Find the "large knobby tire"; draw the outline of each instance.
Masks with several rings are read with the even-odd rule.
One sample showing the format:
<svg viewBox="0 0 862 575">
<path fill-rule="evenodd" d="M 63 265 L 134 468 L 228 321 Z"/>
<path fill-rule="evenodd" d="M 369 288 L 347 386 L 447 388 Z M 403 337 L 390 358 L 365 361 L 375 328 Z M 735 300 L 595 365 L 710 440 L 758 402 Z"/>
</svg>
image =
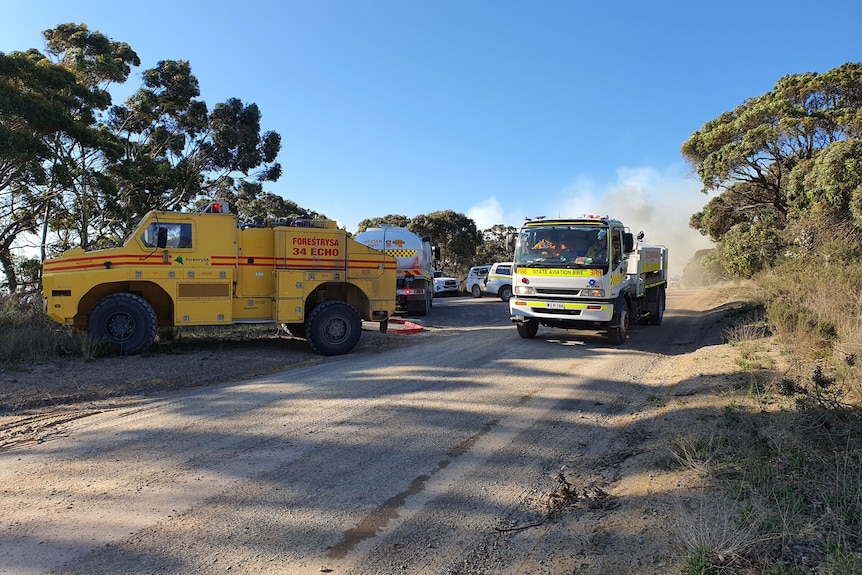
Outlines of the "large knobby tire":
<svg viewBox="0 0 862 575">
<path fill-rule="evenodd" d="M 322 355 L 339 355 L 349 353 L 358 342 L 361 334 L 362 324 L 361 318 L 355 309 L 347 303 L 335 300 L 331 300 L 320 304 L 311 311 L 306 323 L 306 338 L 310 347 L 316 352 Z"/>
<path fill-rule="evenodd" d="M 528 320 L 516 323 L 518 334 L 523 338 L 528 339 L 533 338 L 536 336 L 538 329 L 540 323 L 536 320 Z"/>
<path fill-rule="evenodd" d="M 471 291 L 471 294 L 473 298 L 478 298 L 482 297 L 482 291 L 478 284 L 474 284 Z"/>
<path fill-rule="evenodd" d="M 625 341 L 628 333 L 630 322 L 630 315 L 627 302 L 623 300 L 618 303 L 616 313 L 617 313 L 616 326 L 608 328 L 607 336 L 611 343 L 615 345 L 622 345 Z"/>
<path fill-rule="evenodd" d="M 666 304 L 666 298 L 665 289 L 662 287 L 658 287 L 657 299 L 655 312 L 650 314 L 648 317 L 648 324 L 655 326 L 660 325 L 662 322 Z"/>
<path fill-rule="evenodd" d="M 152 306 L 140 296 L 129 293 L 119 293 L 107 296 L 98 302 L 89 316 L 87 330 L 89 338 L 94 341 L 104 340 L 109 342 L 118 353 L 125 355 L 139 354 L 147 350 L 154 342 L 158 331 L 158 320 Z"/>
<path fill-rule="evenodd" d="M 503 285 L 498 289 L 498 294 L 501 300 L 505 302 L 509 301 L 512 295 L 512 290 L 511 286 L 507 285 Z"/>
</svg>

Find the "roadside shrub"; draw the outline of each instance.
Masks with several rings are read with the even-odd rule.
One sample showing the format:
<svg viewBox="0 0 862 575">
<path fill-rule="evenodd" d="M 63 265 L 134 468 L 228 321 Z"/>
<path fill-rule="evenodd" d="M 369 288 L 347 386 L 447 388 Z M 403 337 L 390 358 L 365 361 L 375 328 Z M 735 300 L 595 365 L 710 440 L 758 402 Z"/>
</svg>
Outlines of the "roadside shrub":
<svg viewBox="0 0 862 575">
<path fill-rule="evenodd" d="M 721 242 L 725 266 L 727 270 L 735 276 L 749 278 L 753 277 L 757 272 L 769 268 L 783 250 L 784 244 L 779 230 L 775 229 L 770 223 L 756 223 L 750 224 L 733 226 L 724 236 Z"/>
<path fill-rule="evenodd" d="M 788 374 L 803 389 L 816 394 L 819 390 L 812 373 L 819 370 L 833 381 L 830 392 L 845 396 L 846 402 L 857 408 L 862 407 L 862 370 L 859 359 L 862 349 L 862 269 L 850 260 L 856 252 L 851 247 L 838 241 L 819 245 L 822 250 L 810 252 L 807 259 L 786 260 L 770 272 L 759 275 L 756 280 L 764 295 L 769 323 L 792 359 L 792 372 Z"/>
<path fill-rule="evenodd" d="M 12 362 L 29 361 L 67 355 L 88 355 L 87 351 L 88 347 L 86 335 L 56 323 L 42 312 L 42 298 L 34 295 L 11 295 L 0 297 L 0 362 Z"/>
<path fill-rule="evenodd" d="M 770 304 L 767 313 L 769 321 L 773 328 L 783 339 L 795 342 L 794 346 L 797 351 L 804 351 L 805 355 L 812 359 L 820 359 L 830 354 L 837 335 L 837 327 L 828 319 L 819 317 L 812 311 L 797 303 L 790 301 L 780 301 L 776 300 Z"/>
</svg>

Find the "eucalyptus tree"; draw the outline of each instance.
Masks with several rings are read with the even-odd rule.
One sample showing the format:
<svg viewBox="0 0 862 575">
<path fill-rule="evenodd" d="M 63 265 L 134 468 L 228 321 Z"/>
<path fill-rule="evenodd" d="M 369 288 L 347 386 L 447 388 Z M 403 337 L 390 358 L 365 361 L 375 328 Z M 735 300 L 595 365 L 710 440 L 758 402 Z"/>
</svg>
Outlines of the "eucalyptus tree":
<svg viewBox="0 0 862 575">
<path fill-rule="evenodd" d="M 497 224 L 482 232 L 482 243 L 477 249 L 476 253 L 471 262 L 472 265 L 479 265 L 491 263 L 498 261 L 506 261 L 512 258 L 506 246 L 506 240 L 507 234 L 517 232 L 517 227 Z"/>
<path fill-rule="evenodd" d="M 138 56 L 126 43 L 114 41 L 82 24 L 68 23 L 44 32 L 46 55 L 34 50 L 0 57 L 0 262 L 6 274 L 14 273 L 9 252 L 16 236 L 41 226 L 44 260 L 48 231 L 53 231 L 53 251 L 75 246 L 90 247 L 114 243 L 127 234 L 144 212 L 153 209 L 176 209 L 191 206 L 199 196 L 230 188 L 240 190 L 244 182 L 276 181 L 282 172 L 277 160 L 282 138 L 275 131 L 261 133 L 259 107 L 231 98 L 208 109 L 188 61 L 163 61 L 143 74 L 143 86 L 121 105 L 111 107 L 110 85 L 127 81 L 132 67 L 141 65 Z M 290 206 L 277 207 L 278 200 L 269 196 L 266 200 L 272 209 L 290 212 Z M 264 193 L 261 187 L 250 187 L 244 193 Z M 15 280 L 5 281 L 14 288 Z"/>
<path fill-rule="evenodd" d="M 18 285 L 12 249 L 21 234 L 37 234 L 58 193 L 58 176 L 66 171 L 54 167 L 58 159 L 57 141 L 99 142 L 101 135 L 94 125 L 95 111 L 105 107 L 109 101 L 103 92 L 90 90 L 73 71 L 52 61 L 35 49 L 24 52 L 0 53 L 0 267 L 5 278 L 5 289 L 15 291 Z"/>
<path fill-rule="evenodd" d="M 432 244 L 439 246 L 441 253 L 441 268 L 456 276 L 466 275 L 467 271 L 473 262 L 478 248 L 482 245 L 482 234 L 478 231 L 474 220 L 463 214 L 448 210 L 443 210 L 424 215 L 420 215 L 413 218 L 408 227 L 415 233 L 421 236 L 427 236 L 431 238 Z"/>
<path fill-rule="evenodd" d="M 399 227 L 409 228 L 411 221 L 407 216 L 394 214 L 390 214 L 385 216 L 365 219 L 359 222 L 357 233 L 363 232 L 370 228 L 380 227 L 381 224 L 390 224 Z"/>
<path fill-rule="evenodd" d="M 75 75 L 79 85 L 91 94 L 90 100 L 81 104 L 76 112 L 88 130 L 74 134 L 58 132 L 48 136 L 45 141 L 53 153 L 48 162 L 49 179 L 43 189 L 44 195 L 51 199 L 43 223 L 59 235 L 58 249 L 79 245 L 87 247 L 104 234 L 104 209 L 106 201 L 116 190 L 107 172 L 111 164 L 119 159 L 123 152 L 121 143 L 115 135 L 104 128 L 103 117 L 111 102 L 109 86 L 127 81 L 132 67 L 140 65 L 140 59 L 127 43 L 114 41 L 97 31 L 90 31 L 86 24 L 65 23 L 44 32 L 47 56 L 58 65 Z"/>
<path fill-rule="evenodd" d="M 812 73 L 789 75 L 780 79 L 771 91 L 752 99 L 706 123 L 682 145 L 682 154 L 692 164 L 702 183 L 704 193 L 717 192 L 700 213 L 691 216 L 690 225 L 715 241 L 729 270 L 739 276 L 749 276 L 769 266 L 796 239 L 786 232 L 787 226 L 810 217 L 812 209 L 826 209 L 837 218 L 847 218 L 862 206 L 857 167 L 862 163 L 862 148 L 856 143 L 862 135 L 862 63 L 848 63 L 822 74 Z"/>
<path fill-rule="evenodd" d="M 246 181 L 235 182 L 232 178 L 224 178 L 217 184 L 212 197 L 220 201 L 229 202 L 232 212 L 236 213 L 240 222 L 251 224 L 264 224 L 268 221 L 282 220 L 292 218 L 315 219 L 326 219 L 326 215 L 303 208 L 294 202 L 274 193 L 264 191 L 261 183 Z M 209 200 L 203 199 L 197 203 L 198 207 L 205 205 Z"/>
<path fill-rule="evenodd" d="M 236 205 L 251 201 L 249 194 L 263 194 L 262 186 L 243 187 L 244 183 L 274 181 L 281 176 L 281 166 L 275 161 L 281 146 L 280 134 L 271 131 L 261 134 L 261 114 L 256 104 L 245 104 L 235 98 L 216 104 L 211 112 L 200 98 L 200 88 L 188 61 L 163 61 L 143 74 L 144 86 L 122 105 L 113 107 L 108 127 L 124 141 L 124 156 L 108 169 L 117 190 L 107 205 L 111 228 L 117 233 L 127 232 L 144 213 L 152 209 L 171 210 L 189 207 L 203 194 L 214 198 L 218 194 L 242 194 L 243 200 Z M 268 197 L 269 205 L 277 201 L 274 197 Z"/>
</svg>

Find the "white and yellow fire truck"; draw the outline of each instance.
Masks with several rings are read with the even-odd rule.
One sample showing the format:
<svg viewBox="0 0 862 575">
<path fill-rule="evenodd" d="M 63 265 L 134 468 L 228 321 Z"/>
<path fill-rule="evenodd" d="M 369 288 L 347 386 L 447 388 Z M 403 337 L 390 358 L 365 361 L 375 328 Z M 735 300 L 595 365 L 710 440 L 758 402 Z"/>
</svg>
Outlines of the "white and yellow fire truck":
<svg viewBox="0 0 862 575">
<path fill-rule="evenodd" d="M 526 221 L 517 233 L 507 236 L 509 247 L 514 250 L 513 294 L 509 301 L 511 320 L 516 323 L 519 335 L 524 338 L 536 337 L 539 325 L 566 329 L 587 328 L 606 330 L 610 341 L 616 345 L 624 344 L 632 321 L 657 325 L 661 323 L 665 309 L 668 260 L 667 247 L 642 243 L 642 232 L 636 239 L 620 221 L 604 216 L 587 215 L 573 219 L 535 219 Z"/>
<path fill-rule="evenodd" d="M 211 203 L 198 213 L 149 212 L 121 247 L 92 251 L 76 248 L 43 263 L 43 289 L 48 315 L 59 323 L 86 330 L 92 340 L 108 340 L 120 354 L 140 354 L 153 344 L 160 328 L 191 326 L 270 323 L 282 324 L 293 335 L 306 338 L 312 350 L 324 355 L 345 354 L 354 348 L 360 337 L 363 321 L 378 322 L 382 332 L 395 309 L 396 260 L 349 238 L 333 221 L 299 219 L 254 226 L 239 225 L 227 203 Z"/>
</svg>

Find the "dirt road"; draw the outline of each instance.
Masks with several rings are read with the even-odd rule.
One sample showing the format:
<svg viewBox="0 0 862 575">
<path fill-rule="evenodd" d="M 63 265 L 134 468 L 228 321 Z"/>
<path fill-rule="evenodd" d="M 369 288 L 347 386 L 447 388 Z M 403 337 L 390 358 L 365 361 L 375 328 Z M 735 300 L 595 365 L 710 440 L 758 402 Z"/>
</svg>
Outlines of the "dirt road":
<svg viewBox="0 0 862 575">
<path fill-rule="evenodd" d="M 37 442 L 19 442 L 0 452 L 0 574 L 114 574 L 118 573 L 415 574 L 679 573 L 681 562 L 678 515 L 693 505 L 697 481 L 676 465 L 665 447 L 668 437 L 696 420 L 692 401 L 708 389 L 711 379 L 734 371 L 721 346 L 721 305 L 733 296 L 721 290 L 672 290 L 662 326 L 634 326 L 624 347 L 612 346 L 598 333 L 541 329 L 534 340 L 519 339 L 499 299 L 438 299 L 430 316 L 416 321 L 428 329 L 388 347 L 299 362 L 289 369 L 246 380 L 79 405 Z M 29 413 L 4 418 L 8 427 Z"/>
</svg>

